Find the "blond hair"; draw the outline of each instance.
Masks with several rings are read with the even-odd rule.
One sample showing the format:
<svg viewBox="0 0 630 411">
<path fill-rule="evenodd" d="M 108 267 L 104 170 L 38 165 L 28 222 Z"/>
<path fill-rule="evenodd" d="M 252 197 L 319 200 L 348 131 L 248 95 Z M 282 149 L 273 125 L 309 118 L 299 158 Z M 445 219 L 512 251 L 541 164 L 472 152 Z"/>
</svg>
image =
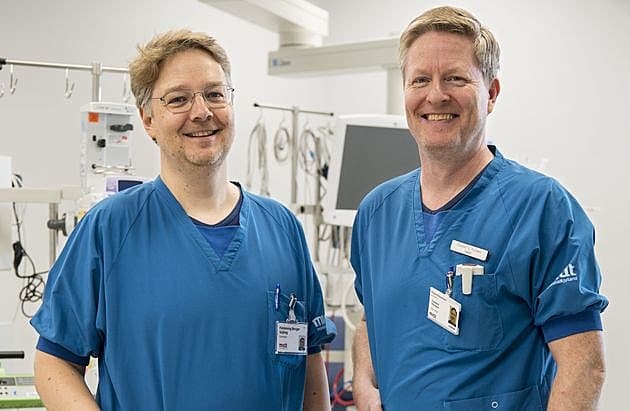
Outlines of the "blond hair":
<svg viewBox="0 0 630 411">
<path fill-rule="evenodd" d="M 500 64 L 500 50 L 498 42 L 490 31 L 485 27 L 470 13 L 464 9 L 447 6 L 443 6 L 428 10 L 411 21 L 400 37 L 399 48 L 399 54 L 401 67 L 404 73 L 408 50 L 416 39 L 427 32 L 445 32 L 459 34 L 469 38 L 473 43 L 475 56 L 480 69 L 487 84 L 496 78 Z"/>
<path fill-rule="evenodd" d="M 164 32 L 155 36 L 144 46 L 138 45 L 138 55 L 129 63 L 129 69 L 131 89 L 136 99 L 137 108 L 149 109 L 154 86 L 159 75 L 162 63 L 168 58 L 180 52 L 191 49 L 197 49 L 207 52 L 223 69 L 228 84 L 231 84 L 231 67 L 227 54 L 214 38 L 200 32 L 193 32 L 187 29 L 181 29 Z"/>
</svg>

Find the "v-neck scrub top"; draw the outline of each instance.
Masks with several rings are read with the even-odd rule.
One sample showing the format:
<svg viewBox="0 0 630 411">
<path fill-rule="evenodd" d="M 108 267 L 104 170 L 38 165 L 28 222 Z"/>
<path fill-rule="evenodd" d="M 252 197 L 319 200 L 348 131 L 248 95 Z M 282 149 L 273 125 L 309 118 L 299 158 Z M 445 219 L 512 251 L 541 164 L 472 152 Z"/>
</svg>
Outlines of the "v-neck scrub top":
<svg viewBox="0 0 630 411">
<path fill-rule="evenodd" d="M 601 277 L 594 253 L 594 228 L 579 204 L 557 181 L 505 159 L 493 146 L 495 157 L 466 194 L 442 215 L 432 239 L 427 241 L 423 220 L 419 169 L 384 183 L 366 196 L 359 208 L 353 229 L 351 262 L 356 272 L 355 288 L 364 305 L 372 360 L 384 410 L 545 410 L 555 373 L 555 365 L 547 345 L 549 341 L 580 332 L 601 329 L 600 313 L 609 303 L 599 292 Z M 484 275 L 474 275 L 471 295 L 463 295 L 460 275 L 454 278 L 452 298 L 460 303 L 459 335 L 452 334 L 427 318 L 430 286 L 445 292 L 447 271 L 458 264 L 483 265 Z M 450 250 L 453 239 L 489 251 L 485 261 Z"/>
<path fill-rule="evenodd" d="M 311 261 L 302 229 L 295 217 L 277 202 L 242 191 L 243 199 L 239 217 L 240 224 L 222 256 L 218 256 L 159 177 L 153 181 L 124 191 L 103 201 L 90 210 L 74 230 L 50 274 L 41 308 L 31 322 L 40 336 L 80 357 L 93 356 L 99 358 L 99 380 L 97 400 L 103 410 L 261 410 L 301 410 L 304 392 L 306 356 L 275 354 L 275 322 L 287 320 L 289 296 L 293 292 L 298 300 L 295 310 L 297 320 L 308 323 L 308 352 L 313 353 L 335 336 L 325 319 L 321 289 Z M 277 308 L 275 303 L 277 284 L 280 288 Z"/>
</svg>

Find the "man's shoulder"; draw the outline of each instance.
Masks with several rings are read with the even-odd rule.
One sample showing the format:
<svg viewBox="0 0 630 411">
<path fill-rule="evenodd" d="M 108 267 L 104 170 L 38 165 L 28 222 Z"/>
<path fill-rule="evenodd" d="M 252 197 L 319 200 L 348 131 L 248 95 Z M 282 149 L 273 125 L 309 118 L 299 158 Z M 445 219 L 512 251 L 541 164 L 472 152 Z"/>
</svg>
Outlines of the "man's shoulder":
<svg viewBox="0 0 630 411">
<path fill-rule="evenodd" d="M 513 160 L 505 159 L 505 165 L 498 175 L 497 181 L 502 187 L 504 191 L 523 192 L 522 190 L 533 195 L 549 193 L 563 194 L 567 191 L 558 180 L 537 170 L 532 169 L 521 164 Z"/>
<path fill-rule="evenodd" d="M 367 208 L 377 207 L 387 200 L 394 200 L 394 198 L 400 195 L 404 196 L 411 190 L 413 190 L 418 182 L 419 173 L 419 169 L 415 169 L 405 174 L 393 178 L 378 185 L 367 194 L 361 202 L 359 209 L 363 210 Z"/>
<path fill-rule="evenodd" d="M 249 192 L 243 189 L 243 194 L 250 203 L 251 212 L 255 214 L 262 214 L 272 218 L 279 223 L 292 225 L 295 223 L 296 219 L 295 215 L 289 210 L 289 208 L 277 200 Z"/>
<path fill-rule="evenodd" d="M 133 218 L 145 207 L 147 200 L 151 197 L 155 190 L 154 182 L 150 181 L 127 189 L 119 193 L 110 196 L 97 203 L 89 210 L 88 214 L 95 220 L 106 219 L 114 219 L 118 220 L 126 217 Z"/>
<path fill-rule="evenodd" d="M 415 169 L 405 174 L 395 177 L 380 184 L 370 191 L 362 200 L 358 208 L 355 220 L 355 225 L 360 226 L 364 226 L 378 214 L 380 210 L 393 208 L 394 212 L 402 212 L 409 207 L 401 206 L 401 202 L 407 201 L 412 198 L 412 193 L 419 183 L 419 169 Z M 390 213 L 385 214 L 390 216 Z"/>
</svg>

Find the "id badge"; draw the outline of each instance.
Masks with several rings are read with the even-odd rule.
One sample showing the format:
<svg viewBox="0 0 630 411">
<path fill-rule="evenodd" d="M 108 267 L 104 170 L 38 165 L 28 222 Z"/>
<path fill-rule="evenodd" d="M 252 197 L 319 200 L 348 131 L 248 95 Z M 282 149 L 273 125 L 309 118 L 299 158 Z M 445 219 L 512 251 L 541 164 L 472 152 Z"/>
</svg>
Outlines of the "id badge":
<svg viewBox="0 0 630 411">
<path fill-rule="evenodd" d="M 276 342 L 275 353 L 278 354 L 301 355 L 307 355 L 307 324 L 300 322 L 276 322 Z"/>
<path fill-rule="evenodd" d="M 434 322 L 446 330 L 455 335 L 459 335 L 459 319 L 461 311 L 461 304 L 446 294 L 430 286 L 430 291 L 427 318 Z"/>
</svg>

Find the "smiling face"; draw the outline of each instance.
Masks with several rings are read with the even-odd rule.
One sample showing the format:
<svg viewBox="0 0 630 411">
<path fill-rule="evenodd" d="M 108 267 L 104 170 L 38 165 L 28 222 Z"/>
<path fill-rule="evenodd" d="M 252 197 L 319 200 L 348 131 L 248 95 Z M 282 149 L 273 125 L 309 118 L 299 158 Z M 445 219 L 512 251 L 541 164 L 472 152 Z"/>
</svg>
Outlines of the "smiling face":
<svg viewBox="0 0 630 411">
<path fill-rule="evenodd" d="M 175 114 L 171 113 L 160 100 L 152 100 L 150 109 L 141 110 L 141 115 L 146 132 L 159 144 L 161 155 L 161 173 L 186 173 L 198 168 L 215 169 L 224 167 L 224 162 L 234 138 L 233 109 L 231 105 L 218 109 L 208 110 L 202 94 L 195 94 L 191 111 Z M 198 92 L 211 85 L 226 84 L 227 80 L 223 69 L 207 52 L 196 49 L 190 49 L 171 56 L 162 63 L 159 76 L 154 85 L 152 97 L 159 98 L 172 91 L 184 89 Z"/>
<path fill-rule="evenodd" d="M 464 36 L 452 33 L 431 31 L 423 34 L 416 39 L 408 51 L 403 70 L 404 82 L 405 108 L 409 128 L 420 148 L 421 155 L 441 154 L 453 157 L 471 156 L 485 145 L 485 131 L 486 117 L 493 109 L 499 90 L 499 82 L 495 79 L 487 87 L 475 58 L 473 44 L 471 40 Z"/>
</svg>

